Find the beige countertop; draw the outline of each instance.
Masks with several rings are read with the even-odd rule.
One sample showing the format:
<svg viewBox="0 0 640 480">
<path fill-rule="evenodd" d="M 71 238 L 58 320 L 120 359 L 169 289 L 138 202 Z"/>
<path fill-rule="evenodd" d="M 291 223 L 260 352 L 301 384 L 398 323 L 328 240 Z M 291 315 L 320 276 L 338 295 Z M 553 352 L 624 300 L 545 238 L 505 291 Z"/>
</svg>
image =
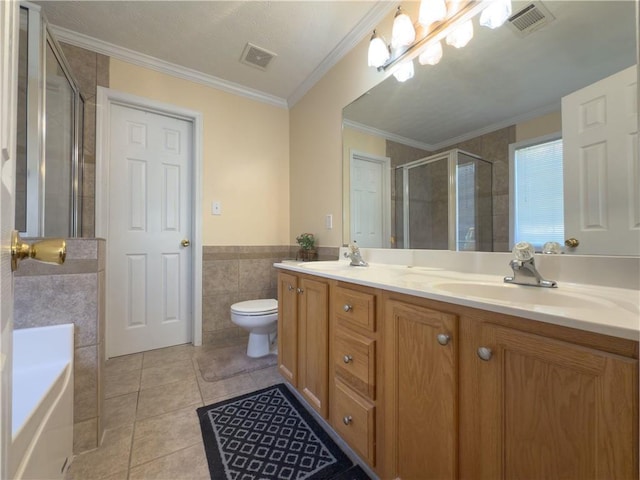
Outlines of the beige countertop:
<svg viewBox="0 0 640 480">
<path fill-rule="evenodd" d="M 446 269 L 403 265 L 371 264 L 367 267 L 352 267 L 347 260 L 321 262 L 286 262 L 274 264 L 275 268 L 314 275 L 431 299 L 525 318 L 638 341 L 640 337 L 640 292 L 636 290 L 572 283 L 558 282 L 558 288 L 546 288 L 505 284 L 502 276 L 460 272 Z"/>
</svg>

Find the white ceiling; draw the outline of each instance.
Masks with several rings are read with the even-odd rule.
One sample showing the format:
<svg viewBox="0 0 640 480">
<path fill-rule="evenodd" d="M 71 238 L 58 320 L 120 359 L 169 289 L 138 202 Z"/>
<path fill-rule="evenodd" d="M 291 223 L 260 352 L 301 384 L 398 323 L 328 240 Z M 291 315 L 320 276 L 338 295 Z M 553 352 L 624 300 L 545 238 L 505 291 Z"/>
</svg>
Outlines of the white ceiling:
<svg viewBox="0 0 640 480">
<path fill-rule="evenodd" d="M 254 91 L 275 103 L 290 107 L 337 61 L 372 30 L 393 7 L 393 3 L 367 0 L 342 1 L 50 1 L 38 1 L 57 37 L 63 41 L 105 52 L 118 51 L 126 56 L 134 51 L 185 69 L 205 79 L 230 83 L 231 89 Z M 247 41 L 278 55 L 264 71 L 239 62 Z"/>
</svg>

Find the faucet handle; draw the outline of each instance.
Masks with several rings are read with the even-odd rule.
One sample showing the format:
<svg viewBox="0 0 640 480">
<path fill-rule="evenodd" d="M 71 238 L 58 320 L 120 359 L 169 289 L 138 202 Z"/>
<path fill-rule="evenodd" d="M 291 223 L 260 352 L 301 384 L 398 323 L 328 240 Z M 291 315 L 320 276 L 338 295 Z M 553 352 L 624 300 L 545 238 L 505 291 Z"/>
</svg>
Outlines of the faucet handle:
<svg viewBox="0 0 640 480">
<path fill-rule="evenodd" d="M 532 259 L 534 256 L 535 251 L 533 246 L 527 242 L 518 242 L 513 246 L 512 252 L 515 258 L 520 261 L 526 261 Z"/>
</svg>

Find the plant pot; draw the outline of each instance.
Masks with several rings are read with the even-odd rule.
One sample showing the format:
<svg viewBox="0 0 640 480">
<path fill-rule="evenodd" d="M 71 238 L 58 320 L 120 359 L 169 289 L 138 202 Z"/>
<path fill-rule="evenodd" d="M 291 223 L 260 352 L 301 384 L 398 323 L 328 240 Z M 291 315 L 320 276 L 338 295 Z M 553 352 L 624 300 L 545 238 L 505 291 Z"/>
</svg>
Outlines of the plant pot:
<svg viewBox="0 0 640 480">
<path fill-rule="evenodd" d="M 296 260 L 308 261 L 312 261 L 316 259 L 317 257 L 317 251 L 314 249 L 309 250 L 299 249 L 296 258 Z"/>
</svg>

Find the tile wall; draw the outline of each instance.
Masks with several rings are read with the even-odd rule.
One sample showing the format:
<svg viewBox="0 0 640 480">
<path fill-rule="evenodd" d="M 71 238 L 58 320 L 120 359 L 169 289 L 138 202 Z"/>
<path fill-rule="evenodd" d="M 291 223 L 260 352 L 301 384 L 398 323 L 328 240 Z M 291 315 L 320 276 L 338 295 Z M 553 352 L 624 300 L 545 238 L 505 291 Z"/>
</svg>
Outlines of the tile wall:
<svg viewBox="0 0 640 480">
<path fill-rule="evenodd" d="M 67 239 L 67 258 L 63 265 L 49 265 L 30 260 L 21 262 L 19 268 L 15 273 L 14 292 L 14 329 L 69 323 L 75 323 L 74 388 L 74 454 L 98 447 L 102 435 L 103 371 L 104 359 L 105 303 L 104 290 L 105 268 L 105 241 L 98 239 Z"/>
<path fill-rule="evenodd" d="M 109 57 L 78 47 L 64 43 L 60 43 L 65 57 L 70 67 L 75 80 L 85 101 L 84 114 L 83 156 L 84 160 L 82 186 L 82 220 L 81 237 L 94 237 L 95 233 L 95 169 L 96 147 L 95 143 L 96 135 L 96 104 L 97 86 L 109 87 Z"/>
<path fill-rule="evenodd" d="M 231 323 L 230 306 L 237 302 L 260 298 L 277 298 L 277 273 L 272 265 L 285 259 L 295 259 L 297 247 L 283 245 L 281 246 L 203 246 L 203 344 L 224 343 L 231 339 L 247 336 L 247 332 Z M 319 260 L 334 260 L 338 258 L 338 248 L 320 247 L 318 250 Z"/>
</svg>

